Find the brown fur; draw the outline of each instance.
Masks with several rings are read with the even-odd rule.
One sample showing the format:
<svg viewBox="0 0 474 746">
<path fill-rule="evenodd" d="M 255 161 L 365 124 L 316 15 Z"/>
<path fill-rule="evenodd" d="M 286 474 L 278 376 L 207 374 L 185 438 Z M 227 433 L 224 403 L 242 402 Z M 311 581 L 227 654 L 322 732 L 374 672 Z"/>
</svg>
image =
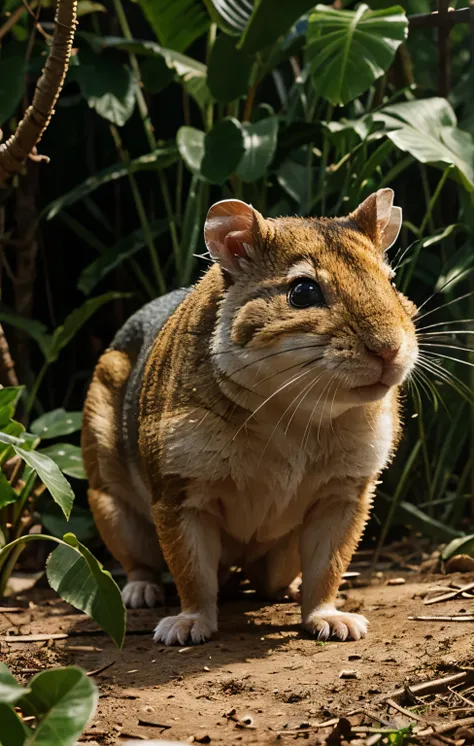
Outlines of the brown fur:
<svg viewBox="0 0 474 746">
<path fill-rule="evenodd" d="M 179 591 L 183 613 L 161 620 L 155 638 L 167 643 L 206 640 L 217 627 L 216 599 L 219 565 L 242 564 L 263 594 L 279 594 L 303 570 L 303 623 L 322 639 L 333 633 L 342 639 L 364 635 L 366 620 L 356 615 L 341 615 L 333 606 L 340 579 L 360 538 L 368 515 L 376 478 L 393 454 L 400 432 L 398 386 L 413 366 L 416 354 L 412 304 L 395 290 L 383 253 L 384 230 L 397 231 L 379 198 L 384 190 L 347 218 L 334 220 L 287 218 L 268 220 L 241 203 L 220 203 L 211 210 L 206 227 L 206 240 L 212 255 L 223 265 L 215 264 L 175 311 L 154 341 L 145 370 L 140 397 L 139 442 L 143 478 L 148 492 L 160 544 Z M 99 362 L 86 404 L 84 436 L 86 465 L 91 483 L 91 502 L 102 536 L 126 569 L 135 565 L 134 549 L 101 506 L 102 494 L 133 510 L 120 447 L 120 399 L 132 362 L 109 352 Z M 300 268 L 320 285 L 326 304 L 303 309 L 290 306 L 288 273 Z M 111 471 L 120 476 L 120 486 L 110 484 Z M 384 364 L 380 359 L 389 351 L 393 359 Z M 119 546 L 111 534 L 120 533 Z"/>
</svg>

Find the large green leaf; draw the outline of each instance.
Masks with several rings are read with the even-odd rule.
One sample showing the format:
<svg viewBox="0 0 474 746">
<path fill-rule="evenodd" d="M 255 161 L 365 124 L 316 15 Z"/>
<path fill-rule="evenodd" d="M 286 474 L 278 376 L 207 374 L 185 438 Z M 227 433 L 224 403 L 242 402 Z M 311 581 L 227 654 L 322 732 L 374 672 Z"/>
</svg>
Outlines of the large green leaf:
<svg viewBox="0 0 474 746">
<path fill-rule="evenodd" d="M 179 152 L 184 161 L 190 170 L 197 175 L 201 175 L 201 166 L 204 155 L 204 149 L 205 133 L 193 127 L 183 126 L 178 131 L 176 140 Z"/>
<path fill-rule="evenodd" d="M 110 247 L 97 259 L 85 268 L 80 275 L 77 287 L 87 296 L 103 278 L 124 261 L 132 257 L 147 244 L 144 237 L 143 230 L 140 228 L 121 239 L 117 243 Z M 148 225 L 154 239 L 167 231 L 169 226 L 167 221 L 163 220 L 155 220 Z"/>
<path fill-rule="evenodd" d="M 95 711 L 99 695 L 95 683 L 81 668 L 71 667 L 52 669 L 38 673 L 29 682 L 30 692 L 23 697 L 21 705 L 24 712 L 35 716 L 37 723 L 28 744 L 36 746 L 75 746 L 87 723 Z"/>
<path fill-rule="evenodd" d="M 387 135 L 397 148 L 410 154 L 420 162 L 433 164 L 444 169 L 448 166 L 454 166 L 453 177 L 460 181 L 468 191 L 474 191 L 474 141 L 470 134 L 458 128 L 456 116 L 450 104 L 446 99 L 436 97 L 421 100 L 399 103 L 386 107 L 373 115 L 374 120 L 383 123 Z"/>
<path fill-rule="evenodd" d="M 46 569 L 47 578 L 51 586 L 64 600 L 92 617 L 120 648 L 123 644 L 126 625 L 126 612 L 122 600 L 120 590 L 109 572 L 107 572 L 84 545 L 79 542 L 74 534 L 68 533 L 61 539 L 50 535 L 40 534 L 26 534 L 0 548 L 0 569 L 3 567 L 11 553 L 16 547 L 38 541 L 55 541 L 63 551 L 54 550 L 48 558 Z"/>
<path fill-rule="evenodd" d="M 81 447 L 66 443 L 59 443 L 40 450 L 39 453 L 44 454 L 53 460 L 63 473 L 71 477 L 82 480 L 87 479 L 83 463 Z"/>
<path fill-rule="evenodd" d="M 130 68 L 122 64 L 118 64 L 112 53 L 109 57 L 105 52 L 100 54 L 94 54 L 91 60 L 92 53 L 87 53 L 87 62 L 81 61 L 75 72 L 75 77 L 90 108 L 94 109 L 101 116 L 112 123 L 120 127 L 126 123 L 133 113 L 135 105 L 136 84 Z"/>
<path fill-rule="evenodd" d="M 65 534 L 64 539 L 70 546 L 60 545 L 52 552 L 47 561 L 46 570 L 48 581 L 53 589 L 65 600 L 72 605 L 90 615 L 112 638 L 118 647 L 122 647 L 125 634 L 125 612 L 120 591 L 112 577 L 93 556 L 86 547 L 79 543 L 73 534 Z"/>
<path fill-rule="evenodd" d="M 235 172 L 244 153 L 244 139 L 240 123 L 232 118 L 226 118 L 218 122 L 208 134 L 191 127 L 181 127 L 177 135 L 177 144 L 181 155 L 189 169 L 204 179 L 216 184 L 221 184 Z"/>
<path fill-rule="evenodd" d="M 14 503 L 18 498 L 18 494 L 11 486 L 6 478 L 4 473 L 0 470 L 0 510 L 2 510 L 6 505 Z"/>
<path fill-rule="evenodd" d="M 216 100 L 222 103 L 228 103 L 248 94 L 249 82 L 253 61 L 251 57 L 237 49 L 235 39 L 221 32 L 217 38 L 212 49 L 208 65 L 207 81 L 210 92 Z"/>
<path fill-rule="evenodd" d="M 253 53 L 259 51 L 273 42 L 282 34 L 286 34 L 295 21 L 314 6 L 314 1 L 308 0 L 289 0 L 277 2 L 273 0 L 254 0 L 252 13 L 239 44 L 240 49 L 248 53 Z M 220 4 L 230 6 L 230 0 L 220 0 Z M 237 6 L 243 6 L 242 0 L 237 0 Z"/>
<path fill-rule="evenodd" d="M 174 145 L 156 150 L 132 160 L 127 168 L 123 163 L 118 163 L 104 169 L 97 174 L 88 178 L 79 185 L 52 202 L 45 208 L 44 213 L 47 220 L 52 219 L 62 210 L 87 197 L 99 187 L 109 182 L 126 176 L 128 172 L 133 173 L 144 170 L 159 170 L 175 163 L 178 158 L 178 153 Z"/>
<path fill-rule="evenodd" d="M 103 46 L 146 56 L 158 56 L 163 58 L 170 69 L 174 70 L 181 83 L 196 101 L 200 108 L 204 110 L 212 99 L 207 84 L 207 66 L 192 58 L 177 51 L 163 47 L 152 41 L 132 40 L 116 37 L 103 37 L 98 40 Z"/>
<path fill-rule="evenodd" d="M 468 555 L 472 557 L 474 556 L 474 535 L 467 535 L 454 539 L 445 546 L 441 554 L 442 559 L 446 561 L 452 557 L 462 554 Z"/>
<path fill-rule="evenodd" d="M 30 690 L 19 685 L 14 677 L 10 672 L 6 665 L 0 662 L 0 702 L 4 704 L 14 704 Z"/>
<path fill-rule="evenodd" d="M 242 126 L 244 138 L 244 154 L 237 169 L 237 175 L 245 182 L 252 182 L 264 176 L 273 158 L 276 149 L 278 132 L 278 119 L 275 115 L 251 124 L 245 122 Z"/>
<path fill-rule="evenodd" d="M 47 332 L 47 327 L 41 322 L 32 319 L 24 318 L 3 308 L 0 311 L 0 323 L 10 324 L 16 328 L 26 332 L 37 342 L 45 358 L 48 359 L 51 352 L 51 336 Z"/>
<path fill-rule="evenodd" d="M 407 33 L 407 20 L 402 7 L 395 6 L 385 10 L 371 11 L 367 5 L 361 4 L 356 11 L 336 10 L 323 5 L 318 5 L 310 16 L 308 30 L 307 59 L 310 66 L 313 84 L 317 93 L 330 101 L 333 105 L 345 104 L 361 95 L 387 70 L 394 58 L 396 50 L 405 38 Z"/>
<path fill-rule="evenodd" d="M 167 87 L 174 79 L 174 70 L 167 65 L 163 57 L 159 56 L 148 57 L 141 61 L 140 66 L 140 70 L 141 80 L 145 91 L 155 94 L 159 93 Z"/>
<path fill-rule="evenodd" d="M 86 301 L 82 305 L 70 313 L 66 318 L 63 324 L 56 328 L 52 334 L 44 333 L 45 327 L 38 322 L 30 320 L 6 311 L 0 311 L 0 323 L 10 324 L 29 333 L 38 344 L 46 360 L 51 363 L 57 360 L 60 352 L 73 338 L 86 321 L 103 305 L 115 299 L 123 298 L 125 294 L 110 292 Z"/>
<path fill-rule="evenodd" d="M 97 538 L 97 531 L 91 511 L 87 509 L 74 504 L 69 520 L 66 519 L 56 504 L 49 500 L 43 500 L 38 507 L 38 512 L 41 518 L 41 522 L 45 530 L 55 537 L 60 538 L 66 533 L 73 533 L 81 543 L 87 543 Z M 44 501 L 44 508 L 42 504 Z"/>
<path fill-rule="evenodd" d="M 30 734 L 20 718 L 12 708 L 8 704 L 3 704 L 0 700 L 0 715 L 1 731 L 0 733 L 2 746 L 23 746 L 27 738 Z"/>
<path fill-rule="evenodd" d="M 204 146 L 204 156 L 202 162 L 201 169 L 204 176 L 213 183 L 221 184 L 236 171 L 244 152 L 244 142 L 242 130 L 238 121 L 232 118 L 227 118 L 218 122 L 205 137 Z"/>
<path fill-rule="evenodd" d="M 14 445 L 15 453 L 22 458 L 38 475 L 41 480 L 48 490 L 55 501 L 61 508 L 67 519 L 70 514 L 74 500 L 74 494 L 69 483 L 65 478 L 58 467 L 51 458 L 35 451 L 29 451 Z"/>
<path fill-rule="evenodd" d="M 239 36 L 244 32 L 253 10 L 254 0 L 203 0 L 212 18 L 226 33 Z"/>
<path fill-rule="evenodd" d="M 0 125 L 6 122 L 14 113 L 25 91 L 25 61 L 23 57 L 12 56 L 0 61 Z"/>
<path fill-rule="evenodd" d="M 35 420 L 30 426 L 31 431 L 41 437 L 41 439 L 49 439 L 71 434 L 80 430 L 82 426 L 82 412 L 78 411 L 74 412 L 68 412 L 62 408 L 59 408 L 46 413 Z"/>
<path fill-rule="evenodd" d="M 194 41 L 207 32 L 210 24 L 210 19 L 203 6 L 199 0 L 148 0 L 137 0 L 161 45 L 177 51 L 183 51 Z"/>
<path fill-rule="evenodd" d="M 14 406 L 16 405 L 23 390 L 24 386 L 13 386 L 11 387 L 6 387 L 0 388 L 0 408 L 11 405 Z"/>
<path fill-rule="evenodd" d="M 82 305 L 67 316 L 63 324 L 56 328 L 52 336 L 52 349 L 53 361 L 56 359 L 62 349 L 72 340 L 79 330 L 97 310 L 110 301 L 125 297 L 122 293 L 113 292 L 109 292 L 102 295 L 86 301 Z"/>
</svg>

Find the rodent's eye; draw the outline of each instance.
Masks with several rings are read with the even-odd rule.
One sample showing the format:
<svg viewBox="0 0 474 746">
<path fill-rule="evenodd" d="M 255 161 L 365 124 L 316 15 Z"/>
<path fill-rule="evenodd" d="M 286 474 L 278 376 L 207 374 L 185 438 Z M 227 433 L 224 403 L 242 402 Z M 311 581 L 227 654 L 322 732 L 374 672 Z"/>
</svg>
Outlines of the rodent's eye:
<svg viewBox="0 0 474 746">
<path fill-rule="evenodd" d="M 300 309 L 312 307 L 316 306 L 319 307 L 326 305 L 322 291 L 318 284 L 313 279 L 299 278 L 293 282 L 288 294 L 288 302 L 295 308 Z"/>
</svg>

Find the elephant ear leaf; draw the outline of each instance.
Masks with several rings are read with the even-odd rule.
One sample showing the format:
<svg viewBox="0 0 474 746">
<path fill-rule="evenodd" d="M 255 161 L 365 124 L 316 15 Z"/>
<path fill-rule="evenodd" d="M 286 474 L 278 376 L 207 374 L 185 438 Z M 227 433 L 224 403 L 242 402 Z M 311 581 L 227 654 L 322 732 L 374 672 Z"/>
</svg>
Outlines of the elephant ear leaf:
<svg viewBox="0 0 474 746">
<path fill-rule="evenodd" d="M 29 691 L 20 702 L 23 713 L 35 716 L 37 725 L 26 743 L 39 746 L 75 746 L 87 723 L 95 711 L 98 700 L 98 691 L 95 684 L 81 668 L 70 666 L 40 672 L 29 681 Z"/>
<path fill-rule="evenodd" d="M 361 4 L 355 11 L 347 10 L 338 10 L 318 4 L 309 17 L 307 53 L 307 61 L 310 66 L 313 85 L 317 93 L 325 98 L 333 105 L 344 105 L 361 95 L 388 69 L 393 60 L 397 49 L 407 36 L 408 22 L 403 8 L 399 6 L 373 11 L 365 4 Z"/>
</svg>

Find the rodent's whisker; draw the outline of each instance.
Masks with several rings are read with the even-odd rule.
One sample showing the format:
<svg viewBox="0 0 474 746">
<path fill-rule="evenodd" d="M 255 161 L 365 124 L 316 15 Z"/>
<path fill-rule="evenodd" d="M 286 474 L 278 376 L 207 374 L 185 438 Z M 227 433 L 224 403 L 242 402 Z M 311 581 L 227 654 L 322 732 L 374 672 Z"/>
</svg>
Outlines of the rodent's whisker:
<svg viewBox="0 0 474 746">
<path fill-rule="evenodd" d="M 439 310 L 447 307 L 453 304 L 471 296 L 474 294 L 474 290 L 473 290 L 448 302 L 438 306 L 420 315 L 421 316 L 415 315 L 413 322 L 416 326 L 416 322 L 427 316 Z"/>
<path fill-rule="evenodd" d="M 310 393 L 312 389 L 319 381 L 324 373 L 321 373 L 317 378 L 310 383 L 309 390 L 305 390 L 304 394 L 302 398 L 296 405 L 294 410 L 289 419 L 284 431 L 286 436 L 288 432 L 292 422 L 299 408 L 306 397 Z M 294 403 L 296 396 L 292 403 Z"/>
<path fill-rule="evenodd" d="M 425 354 L 430 355 L 436 358 L 441 358 L 460 363 L 474 368 L 474 363 L 458 358 L 446 355 L 433 351 L 428 350 L 424 350 Z M 455 349 L 460 349 L 459 347 Z M 468 350 L 471 351 L 473 350 Z"/>
<path fill-rule="evenodd" d="M 320 395 L 317 400 L 311 412 L 304 432 L 301 447 L 303 451 L 305 449 L 311 426 L 312 419 L 319 403 L 324 393 L 327 388 L 331 383 L 336 373 L 333 373 L 329 380 L 323 388 Z"/>
<path fill-rule="evenodd" d="M 459 334 L 474 334 L 474 330 L 452 330 L 448 331 L 439 331 L 422 333 L 416 335 L 418 339 L 423 340 L 427 338 L 435 339 L 439 338 L 443 336 L 449 336 L 453 337 L 453 341 L 456 341 L 455 336 Z"/>
<path fill-rule="evenodd" d="M 318 445 L 320 442 L 320 436 L 322 424 L 323 416 L 326 410 L 326 405 L 329 399 L 329 396 L 331 392 L 331 385 L 330 385 L 327 392 L 326 396 L 323 403 L 319 420 L 317 435 L 317 439 Z M 333 425 L 331 421 L 331 414 L 335 396 L 343 381 L 339 378 L 336 378 L 336 384 L 333 397 L 332 404 L 330 410 L 329 417 L 331 430 L 334 431 Z M 334 381 L 331 378 L 330 384 Z"/>
<path fill-rule="evenodd" d="M 321 373 L 316 379 L 316 381 L 313 380 L 308 384 L 294 397 L 281 416 L 272 431 L 269 438 L 262 451 L 258 464 L 260 464 L 266 451 L 272 440 L 275 433 L 286 415 L 297 399 L 302 396 L 301 400 L 298 404 L 284 431 L 285 437 L 288 432 L 288 428 L 297 409 L 302 400 L 320 378 L 323 374 Z"/>
<path fill-rule="evenodd" d="M 446 288 L 453 282 L 466 273 L 466 269 L 462 269 L 456 274 L 448 280 L 438 289 L 434 292 L 421 304 L 417 310 L 416 317 L 419 311 L 436 295 L 442 292 Z"/>
<path fill-rule="evenodd" d="M 397 251 L 392 261 L 398 263 L 392 268 L 395 273 L 399 268 L 404 258 L 409 251 L 418 243 L 420 239 L 417 239 L 404 250 L 400 257 L 399 256 L 401 248 Z"/>
<path fill-rule="evenodd" d="M 299 346 L 282 350 L 265 355 L 258 359 L 252 361 L 242 368 L 243 369 L 247 366 L 275 356 L 296 351 L 316 348 L 326 346 L 325 342 L 316 344 Z M 215 352 L 211 351 L 210 354 L 211 357 L 216 357 L 228 354 L 236 354 L 236 349 L 234 346 L 233 348 Z M 265 347 L 257 347 L 253 348 L 249 348 L 253 351 L 256 351 L 266 349 Z M 239 369 L 233 372 L 239 372 Z"/>
<path fill-rule="evenodd" d="M 431 358 L 427 358 L 425 353 L 420 352 L 417 364 L 418 366 L 423 368 L 436 377 L 450 386 L 461 395 L 466 396 L 472 399 L 473 397 L 472 391 L 456 376 L 452 372 L 445 369 L 441 365 Z M 430 353 L 436 357 L 437 357 L 435 353 Z"/>
<path fill-rule="evenodd" d="M 252 389 L 273 378 L 281 374 L 297 367 L 306 367 L 324 358 L 324 354 L 305 362 L 299 362 L 295 363 L 290 366 L 279 371 L 274 372 L 265 378 L 258 381 L 252 388 Z"/>
<path fill-rule="evenodd" d="M 440 401 L 443 406 L 447 411 L 446 405 L 440 393 L 434 384 L 424 372 L 424 370 L 414 369 L 411 374 L 408 382 L 411 386 L 413 382 L 420 396 L 417 383 L 417 380 L 428 398 L 432 400 L 434 406 L 436 406 L 436 400 Z"/>
<path fill-rule="evenodd" d="M 312 369 L 308 369 L 297 375 L 292 377 L 281 386 L 274 392 L 269 396 L 254 410 L 239 428 L 233 437 L 231 442 L 233 442 L 237 436 L 241 431 L 247 424 L 262 408 L 266 404 L 272 399 L 280 393 L 286 388 L 299 380 L 310 373 Z"/>
<path fill-rule="evenodd" d="M 439 342 L 435 342 L 431 341 L 432 342 L 419 342 L 419 348 L 433 347 L 438 348 L 446 348 L 473 353 L 474 349 L 471 347 L 461 346 L 457 346 L 452 344 Z"/>
<path fill-rule="evenodd" d="M 416 334 L 426 329 L 431 329 L 435 327 L 444 326 L 448 326 L 454 324 L 460 324 L 467 323 L 474 324 L 474 319 L 454 319 L 454 320 L 439 322 L 420 327 L 416 330 Z M 460 330 L 460 332 L 465 333 L 470 330 Z"/>
</svg>

